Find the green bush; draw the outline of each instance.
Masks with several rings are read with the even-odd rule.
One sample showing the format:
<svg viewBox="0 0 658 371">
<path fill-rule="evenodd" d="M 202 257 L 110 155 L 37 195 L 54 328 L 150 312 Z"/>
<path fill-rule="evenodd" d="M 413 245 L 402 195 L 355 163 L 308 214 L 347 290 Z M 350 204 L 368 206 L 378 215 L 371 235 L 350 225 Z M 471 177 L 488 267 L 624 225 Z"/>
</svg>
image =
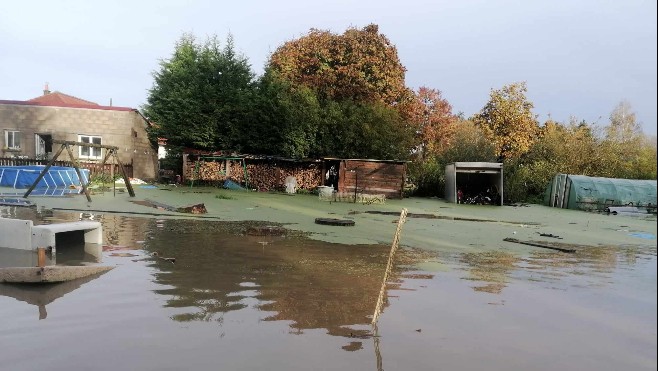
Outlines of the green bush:
<svg viewBox="0 0 658 371">
<path fill-rule="evenodd" d="M 416 186 L 413 192 L 413 195 L 420 196 L 434 196 L 443 195 L 443 192 L 445 184 L 445 166 L 433 158 L 422 162 L 413 162 L 408 166 L 409 176 L 408 181 Z"/>
</svg>

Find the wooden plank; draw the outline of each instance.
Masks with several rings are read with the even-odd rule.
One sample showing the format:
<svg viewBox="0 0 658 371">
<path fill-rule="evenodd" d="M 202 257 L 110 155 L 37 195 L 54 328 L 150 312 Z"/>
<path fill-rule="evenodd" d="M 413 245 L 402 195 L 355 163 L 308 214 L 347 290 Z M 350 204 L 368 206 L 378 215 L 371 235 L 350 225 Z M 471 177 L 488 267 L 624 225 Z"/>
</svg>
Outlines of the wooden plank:
<svg viewBox="0 0 658 371">
<path fill-rule="evenodd" d="M 115 146 L 104 145 L 100 144 L 87 143 L 74 141 L 70 141 L 54 140 L 53 138 L 52 143 L 66 145 L 76 145 L 84 147 L 101 148 L 112 150 L 111 149 L 117 150 L 119 148 Z"/>
<path fill-rule="evenodd" d="M 541 244 L 535 242 L 529 241 L 522 241 L 517 239 L 511 238 L 506 238 L 502 241 L 517 243 L 532 246 L 555 250 L 569 253 L 573 253 L 577 251 L 574 249 L 565 248 L 557 247 L 549 245 Z"/>
</svg>

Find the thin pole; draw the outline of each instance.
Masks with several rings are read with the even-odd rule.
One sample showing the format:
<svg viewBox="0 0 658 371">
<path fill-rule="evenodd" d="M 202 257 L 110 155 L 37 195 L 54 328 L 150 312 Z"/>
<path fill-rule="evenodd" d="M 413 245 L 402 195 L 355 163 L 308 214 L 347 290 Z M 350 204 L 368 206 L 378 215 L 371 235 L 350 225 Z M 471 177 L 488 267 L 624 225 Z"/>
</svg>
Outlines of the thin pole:
<svg viewBox="0 0 658 371">
<path fill-rule="evenodd" d="M 400 215 L 395 234 L 393 240 L 391 249 L 381 288 L 379 294 L 375 310 L 372 321 L 373 329 L 374 331 L 378 331 L 377 330 L 376 324 L 382 308 L 386 286 L 389 274 L 391 273 L 393 265 L 394 256 L 399 244 L 399 240 L 403 224 L 405 223 L 407 214 L 407 209 L 403 208 Z"/>
</svg>

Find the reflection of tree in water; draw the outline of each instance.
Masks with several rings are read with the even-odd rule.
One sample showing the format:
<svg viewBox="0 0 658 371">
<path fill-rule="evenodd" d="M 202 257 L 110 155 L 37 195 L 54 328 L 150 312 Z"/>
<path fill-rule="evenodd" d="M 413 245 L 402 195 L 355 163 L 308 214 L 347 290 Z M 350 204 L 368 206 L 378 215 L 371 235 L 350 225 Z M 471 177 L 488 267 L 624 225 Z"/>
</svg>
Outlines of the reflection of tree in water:
<svg viewBox="0 0 658 371">
<path fill-rule="evenodd" d="M 221 321 L 222 313 L 247 307 L 244 299 L 254 297 L 258 300 L 257 309 L 266 312 L 265 321 L 291 321 L 291 333 L 301 333 L 306 329 L 326 328 L 329 334 L 351 337 L 368 337 L 370 329 L 357 329 L 370 323 L 381 285 L 389 250 L 389 246 L 361 245 L 340 245 L 307 239 L 302 236 L 272 237 L 244 236 L 243 232 L 249 225 L 241 223 L 176 220 L 166 220 L 163 227 L 152 231 L 145 247 L 151 251 L 157 251 L 163 256 L 176 257 L 176 264 L 153 259 L 159 270 L 155 275 L 158 282 L 169 287 L 157 292 L 169 296 L 167 307 L 180 308 L 183 312 L 171 317 L 178 321 Z"/>
<path fill-rule="evenodd" d="M 613 272 L 621 266 L 633 266 L 644 256 L 650 257 L 656 255 L 656 246 L 634 246 L 630 245 L 612 246 L 594 246 L 567 244 L 560 244 L 561 247 L 568 247 L 574 249 L 576 253 L 565 253 L 545 250 L 535 251 L 527 258 L 523 259 L 526 263 L 526 269 L 533 272 L 535 280 L 547 281 L 554 280 L 571 275 L 585 276 L 607 276 Z"/>
<path fill-rule="evenodd" d="M 469 276 L 467 279 L 486 282 L 486 285 L 475 286 L 473 290 L 499 294 L 503 291 L 501 290 L 506 287 L 509 275 L 516 269 L 516 264 L 520 259 L 512 254 L 501 251 L 485 251 L 483 252 L 466 253 L 461 256 L 461 261 L 469 265 Z"/>
<path fill-rule="evenodd" d="M 644 256 L 650 257 L 656 255 L 656 246 L 592 246 L 561 243 L 549 241 L 536 241 L 543 244 L 563 248 L 574 249 L 575 253 L 568 253 L 552 250 L 539 248 L 531 252 L 529 256 L 523 257 L 501 251 L 490 251 L 462 254 L 460 260 L 468 265 L 469 275 L 467 279 L 486 282 L 486 285 L 475 286 L 473 290 L 499 294 L 506 286 L 509 278 L 513 275 L 517 278 L 543 282 L 556 281 L 569 276 L 608 276 L 621 265 L 631 266 L 637 264 L 638 259 Z"/>
</svg>

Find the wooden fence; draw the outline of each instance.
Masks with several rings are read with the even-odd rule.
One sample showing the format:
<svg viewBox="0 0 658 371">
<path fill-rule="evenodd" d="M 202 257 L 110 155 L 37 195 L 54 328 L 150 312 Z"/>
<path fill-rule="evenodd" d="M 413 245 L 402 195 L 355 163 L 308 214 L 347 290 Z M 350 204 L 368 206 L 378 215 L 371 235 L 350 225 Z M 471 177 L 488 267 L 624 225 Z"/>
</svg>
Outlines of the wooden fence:
<svg viewBox="0 0 658 371">
<path fill-rule="evenodd" d="M 114 166 L 114 174 L 120 174 L 119 164 L 105 164 L 102 167 L 100 163 L 90 162 L 85 162 L 79 161 L 79 167 L 90 170 L 90 176 L 92 177 L 103 172 L 108 175 L 111 174 L 112 166 Z M 0 158 L 0 166 L 24 166 L 45 165 L 49 164 L 49 160 L 25 159 L 11 158 Z M 53 166 L 73 167 L 73 163 L 70 161 L 54 161 Z M 128 177 L 133 177 L 133 169 L 132 164 L 123 164 L 123 165 Z"/>
</svg>

